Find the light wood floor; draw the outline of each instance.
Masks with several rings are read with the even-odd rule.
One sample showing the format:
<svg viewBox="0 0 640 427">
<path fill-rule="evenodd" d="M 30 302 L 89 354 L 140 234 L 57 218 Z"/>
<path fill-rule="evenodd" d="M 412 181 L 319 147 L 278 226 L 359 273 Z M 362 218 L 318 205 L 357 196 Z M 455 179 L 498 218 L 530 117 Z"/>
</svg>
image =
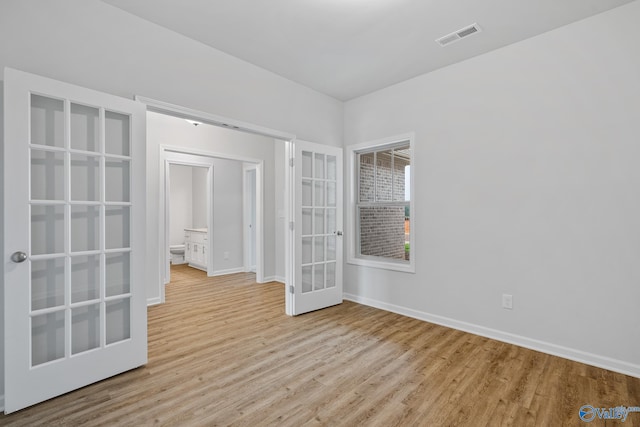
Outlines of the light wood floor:
<svg viewBox="0 0 640 427">
<path fill-rule="evenodd" d="M 0 425 L 87 426 L 193 425 L 374 426 L 538 426 L 587 425 L 579 420 L 578 410 L 584 403 L 600 407 L 640 406 L 640 380 L 611 372 L 349 302 L 342 305 L 293 318 L 284 315 L 284 285 L 274 283 L 257 285 L 252 274 L 239 274 L 209 279 L 200 271 L 180 266 L 172 269 L 172 283 L 167 286 L 167 304 L 149 308 L 149 365 L 1 418 Z M 625 424 L 608 421 L 607 425 L 640 426 L 640 414 L 631 413 Z"/>
</svg>

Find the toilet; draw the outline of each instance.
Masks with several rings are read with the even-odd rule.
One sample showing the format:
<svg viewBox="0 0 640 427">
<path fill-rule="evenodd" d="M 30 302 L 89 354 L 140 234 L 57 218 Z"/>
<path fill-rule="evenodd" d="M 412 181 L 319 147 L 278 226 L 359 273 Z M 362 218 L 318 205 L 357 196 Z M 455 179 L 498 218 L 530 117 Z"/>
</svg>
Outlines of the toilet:
<svg viewBox="0 0 640 427">
<path fill-rule="evenodd" d="M 185 262 L 185 247 L 184 243 L 179 245 L 171 245 L 170 248 L 170 254 L 171 264 L 177 265 L 178 264 L 184 264 Z"/>
</svg>

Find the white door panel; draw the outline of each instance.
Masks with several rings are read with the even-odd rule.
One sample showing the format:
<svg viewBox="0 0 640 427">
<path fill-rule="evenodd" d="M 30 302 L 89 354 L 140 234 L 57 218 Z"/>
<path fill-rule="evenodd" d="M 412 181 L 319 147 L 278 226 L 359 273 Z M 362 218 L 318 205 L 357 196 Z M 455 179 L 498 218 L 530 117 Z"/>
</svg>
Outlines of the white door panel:
<svg viewBox="0 0 640 427">
<path fill-rule="evenodd" d="M 144 285 L 145 203 L 145 107 L 140 103 L 10 69 L 4 71 L 5 150 L 4 166 L 5 178 L 5 413 L 11 412 L 142 365 L 147 361 L 146 290 Z"/>
<path fill-rule="evenodd" d="M 342 206 L 343 202 L 342 194 L 342 149 L 298 140 L 295 143 L 294 170 L 294 258 L 294 277 L 291 314 L 296 315 L 342 303 L 343 294 L 342 273 L 343 262 L 342 222 L 343 218 Z"/>
</svg>

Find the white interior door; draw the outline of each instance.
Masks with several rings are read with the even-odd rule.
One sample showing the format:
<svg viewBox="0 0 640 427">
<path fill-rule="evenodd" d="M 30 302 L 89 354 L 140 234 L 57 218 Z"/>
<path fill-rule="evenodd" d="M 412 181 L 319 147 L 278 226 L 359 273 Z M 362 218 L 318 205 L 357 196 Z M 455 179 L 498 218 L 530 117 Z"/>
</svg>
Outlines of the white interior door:
<svg viewBox="0 0 640 427">
<path fill-rule="evenodd" d="M 144 364 L 147 360 L 146 291 L 144 283 L 145 205 L 145 107 L 139 103 L 10 69 L 4 70 L 5 147 L 5 243 L 5 412 L 9 413 Z"/>
<path fill-rule="evenodd" d="M 294 168 L 294 245 L 293 286 L 290 290 L 291 305 L 287 311 L 291 314 L 296 315 L 342 303 L 343 298 L 342 272 L 343 258 L 342 224 L 343 210 L 342 149 L 298 140 L 295 143 Z"/>
</svg>

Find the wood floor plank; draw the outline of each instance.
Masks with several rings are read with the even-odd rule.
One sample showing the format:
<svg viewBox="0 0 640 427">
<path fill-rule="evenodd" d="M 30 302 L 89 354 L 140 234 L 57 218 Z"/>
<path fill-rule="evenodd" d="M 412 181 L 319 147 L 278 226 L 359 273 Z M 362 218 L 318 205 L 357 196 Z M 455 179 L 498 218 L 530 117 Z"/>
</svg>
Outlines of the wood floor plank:
<svg viewBox="0 0 640 427">
<path fill-rule="evenodd" d="M 148 365 L 9 415 L 0 417 L 1 426 L 257 426 L 266 425 L 289 426 L 540 426 L 583 425 L 578 416 L 578 408 L 586 403 L 599 407 L 640 406 L 640 379 L 634 378 L 350 302 L 293 318 L 284 315 L 284 287 L 279 283 L 255 284 L 255 274 L 237 274 L 208 279 L 203 272 L 183 266 L 172 267 L 172 283 L 166 287 L 167 304 L 148 308 L 149 342 Z M 631 414 L 625 425 L 640 425 L 640 414 Z M 606 425 L 623 425 L 609 420 Z"/>
</svg>

